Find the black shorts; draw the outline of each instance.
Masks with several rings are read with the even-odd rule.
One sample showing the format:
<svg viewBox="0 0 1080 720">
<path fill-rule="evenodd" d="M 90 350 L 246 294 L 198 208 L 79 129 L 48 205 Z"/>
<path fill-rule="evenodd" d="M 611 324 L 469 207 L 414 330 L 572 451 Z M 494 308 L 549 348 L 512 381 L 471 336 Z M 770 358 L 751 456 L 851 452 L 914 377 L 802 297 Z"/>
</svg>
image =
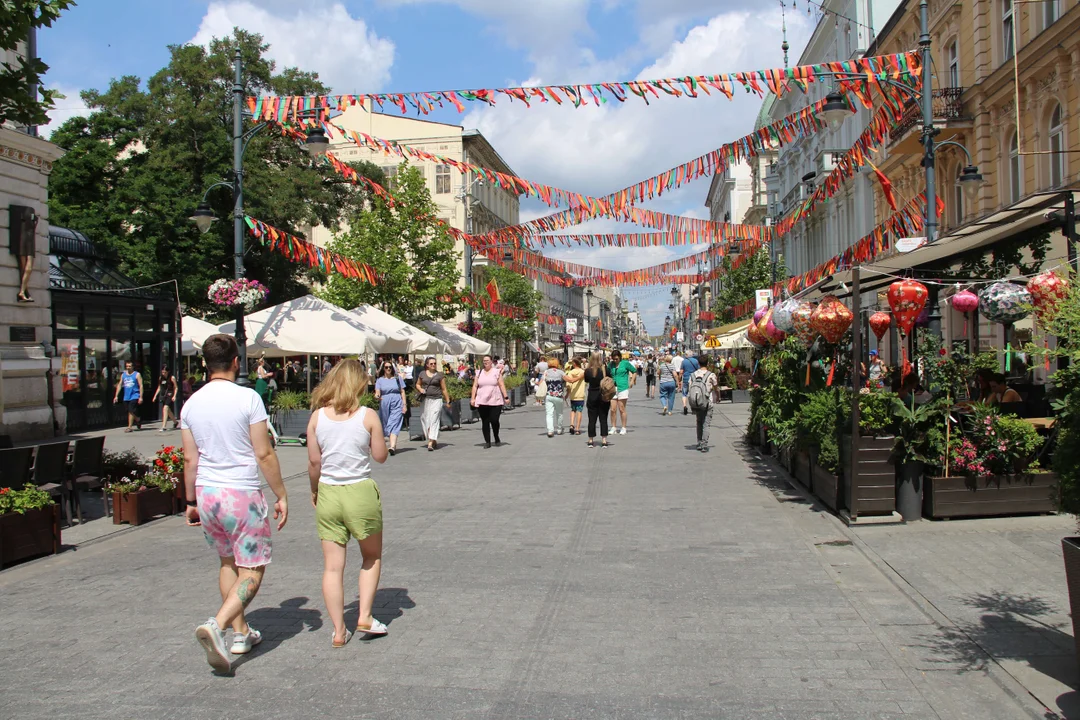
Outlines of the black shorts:
<svg viewBox="0 0 1080 720">
<path fill-rule="evenodd" d="M 132 399 L 124 402 L 127 409 L 128 414 L 133 415 L 139 415 L 139 399 Z"/>
<path fill-rule="evenodd" d="M 656 384 L 656 380 L 655 375 L 647 375 L 646 377 L 646 381 L 647 387 L 652 386 Z"/>
</svg>

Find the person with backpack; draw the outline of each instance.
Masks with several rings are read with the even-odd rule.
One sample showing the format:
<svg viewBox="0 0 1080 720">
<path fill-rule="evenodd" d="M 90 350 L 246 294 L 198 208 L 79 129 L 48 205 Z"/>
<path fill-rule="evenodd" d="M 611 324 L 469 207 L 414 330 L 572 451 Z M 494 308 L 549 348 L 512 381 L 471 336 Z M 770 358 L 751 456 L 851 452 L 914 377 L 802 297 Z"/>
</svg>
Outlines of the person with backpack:
<svg viewBox="0 0 1080 720">
<path fill-rule="evenodd" d="M 697 448 L 700 452 L 708 452 L 709 433 L 713 414 L 713 403 L 718 400 L 719 385 L 717 377 L 709 368 L 711 358 L 706 355 L 702 355 L 695 361 L 698 367 L 688 378 L 688 385 L 687 400 L 689 407 L 694 413 L 696 418 Z"/>
<path fill-rule="evenodd" d="M 587 387 L 586 407 L 588 412 L 588 448 L 594 447 L 598 419 L 600 426 L 601 447 L 606 449 L 609 445 L 607 441 L 608 431 L 608 413 L 617 390 L 613 379 L 609 376 L 604 363 L 604 355 L 600 352 L 594 352 L 590 357 L 589 362 L 583 377 Z"/>
<path fill-rule="evenodd" d="M 645 365 L 646 389 L 646 398 L 651 399 L 655 397 L 656 389 L 656 382 L 657 362 L 651 352 L 647 357 Z"/>
<path fill-rule="evenodd" d="M 683 415 L 689 414 L 688 397 L 690 379 L 693 373 L 700 369 L 701 366 L 699 360 L 688 353 L 686 357 L 681 360 L 681 364 L 677 366 L 680 371 L 682 390 Z"/>
</svg>

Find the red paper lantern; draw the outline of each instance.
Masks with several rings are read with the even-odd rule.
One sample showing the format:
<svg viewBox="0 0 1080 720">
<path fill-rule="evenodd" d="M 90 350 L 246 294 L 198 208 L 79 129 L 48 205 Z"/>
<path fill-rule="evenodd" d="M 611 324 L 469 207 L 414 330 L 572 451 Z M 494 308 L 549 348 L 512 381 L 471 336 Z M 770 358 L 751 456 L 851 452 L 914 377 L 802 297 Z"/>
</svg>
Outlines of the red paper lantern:
<svg viewBox="0 0 1080 720">
<path fill-rule="evenodd" d="M 1068 280 L 1060 277 L 1052 271 L 1037 275 L 1028 282 L 1027 289 L 1031 296 L 1032 303 L 1037 317 L 1040 321 L 1046 322 L 1052 319 L 1062 301 L 1066 299 L 1069 289 Z"/>
<path fill-rule="evenodd" d="M 973 292 L 969 290 L 961 290 L 951 297 L 951 303 L 954 310 L 966 314 L 977 309 L 979 302 L 978 296 Z"/>
<path fill-rule="evenodd" d="M 880 342 L 891 326 L 892 321 L 892 317 L 888 312 L 879 311 L 874 313 L 869 317 L 868 321 L 870 328 Z"/>
<path fill-rule="evenodd" d="M 823 298 L 811 317 L 811 327 L 829 343 L 835 343 L 839 341 L 850 326 L 853 320 L 853 313 L 841 302 L 834 296 L 829 295 Z"/>
<path fill-rule="evenodd" d="M 813 344 L 817 334 L 812 326 L 811 319 L 814 312 L 818 304 L 811 302 L 802 302 L 792 313 L 792 322 L 797 336 L 801 344 L 808 348 Z"/>
<path fill-rule="evenodd" d="M 910 333 L 927 302 L 928 289 L 922 284 L 909 278 L 891 283 L 887 295 L 889 304 L 898 327 L 905 335 Z"/>
</svg>

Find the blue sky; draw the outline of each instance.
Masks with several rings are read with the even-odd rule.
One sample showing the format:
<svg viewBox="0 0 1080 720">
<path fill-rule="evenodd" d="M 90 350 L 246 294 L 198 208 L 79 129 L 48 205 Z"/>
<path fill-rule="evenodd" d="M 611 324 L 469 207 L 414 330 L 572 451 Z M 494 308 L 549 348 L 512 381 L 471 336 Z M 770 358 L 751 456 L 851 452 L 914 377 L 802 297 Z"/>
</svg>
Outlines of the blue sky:
<svg viewBox="0 0 1080 720">
<path fill-rule="evenodd" d="M 39 33 L 39 53 L 50 66 L 46 82 L 69 96 L 57 103 L 56 122 L 80 110 L 79 89 L 105 88 L 111 78 L 133 74 L 145 80 L 166 63 L 169 44 L 202 43 L 238 25 L 264 35 L 278 64 L 316 71 L 335 92 L 402 91 L 610 81 L 738 71 L 782 65 L 779 0 L 339 0 L 218 0 L 82 0 L 52 27 Z M 471 107 L 463 116 L 449 110 L 434 119 L 480 128 L 520 177 L 598 196 L 650 176 L 750 132 L 761 101 L 752 95 L 733 99 L 666 100 L 647 107 L 639 101 L 601 107 Z M 622 269 L 662 262 L 693 251 L 687 248 L 561 252 L 558 257 Z M 650 205 L 656 209 L 704 218 L 708 181 L 706 177 Z M 627 292 L 639 296 L 651 332 L 661 328 L 667 302 L 662 294 L 646 289 Z M 813 27 L 804 13 L 787 15 L 793 62 Z M 600 222 L 582 226 L 581 232 L 635 231 L 640 228 Z M 523 220 L 549 212 L 545 206 L 524 206 Z"/>
</svg>

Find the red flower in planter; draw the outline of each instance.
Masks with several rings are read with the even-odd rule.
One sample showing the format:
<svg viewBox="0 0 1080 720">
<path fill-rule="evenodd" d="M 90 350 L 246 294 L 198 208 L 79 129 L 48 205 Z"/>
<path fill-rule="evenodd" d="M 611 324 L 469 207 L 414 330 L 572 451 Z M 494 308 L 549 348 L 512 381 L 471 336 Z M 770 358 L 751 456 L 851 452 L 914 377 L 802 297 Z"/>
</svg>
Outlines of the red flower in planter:
<svg viewBox="0 0 1080 720">
<path fill-rule="evenodd" d="M 172 455 L 171 457 L 171 461 L 174 463 L 178 462 L 178 458 L 176 455 Z"/>
<path fill-rule="evenodd" d="M 0 489 L 0 495 L 8 494 L 10 492 L 10 488 L 8 487 L 3 487 L 1 488 Z"/>
<path fill-rule="evenodd" d="M 155 464 L 159 467 L 164 467 L 164 462 L 160 459 L 159 459 L 155 461 Z"/>
</svg>

